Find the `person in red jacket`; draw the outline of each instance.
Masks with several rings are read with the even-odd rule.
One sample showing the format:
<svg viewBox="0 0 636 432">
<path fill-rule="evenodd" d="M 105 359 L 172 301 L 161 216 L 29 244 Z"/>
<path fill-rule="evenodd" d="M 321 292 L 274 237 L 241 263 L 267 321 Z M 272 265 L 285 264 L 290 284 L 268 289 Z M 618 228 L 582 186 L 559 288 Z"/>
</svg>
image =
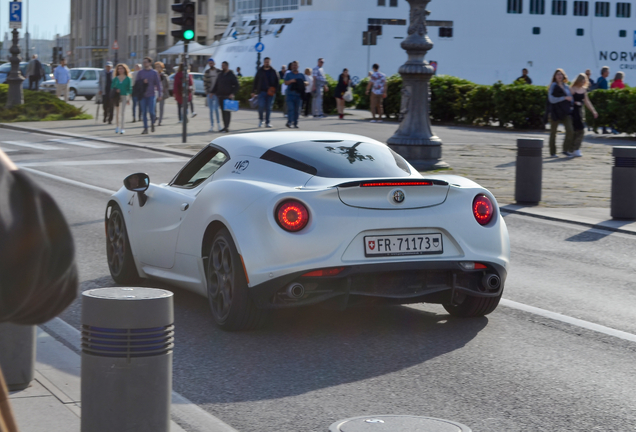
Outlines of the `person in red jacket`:
<svg viewBox="0 0 636 432">
<path fill-rule="evenodd" d="M 176 100 L 178 104 L 178 108 L 179 122 L 183 121 L 182 120 L 183 104 L 183 91 L 182 87 L 183 79 L 183 64 L 180 64 L 177 72 L 175 76 L 174 81 L 173 93 Z M 192 75 L 188 73 L 188 99 L 187 103 L 192 104 L 192 98 L 194 85 Z"/>
<path fill-rule="evenodd" d="M 617 72 L 613 81 L 610 87 L 612 89 L 616 89 L 616 88 L 620 89 L 624 89 L 625 85 L 623 81 L 624 77 L 624 73 L 622 72 Z"/>
</svg>

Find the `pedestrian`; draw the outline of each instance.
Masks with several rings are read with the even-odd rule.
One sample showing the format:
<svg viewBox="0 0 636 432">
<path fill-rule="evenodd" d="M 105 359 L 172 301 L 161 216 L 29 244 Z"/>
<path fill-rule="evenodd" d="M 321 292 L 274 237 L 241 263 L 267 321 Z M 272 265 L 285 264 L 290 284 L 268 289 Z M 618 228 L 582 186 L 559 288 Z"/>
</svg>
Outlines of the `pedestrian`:
<svg viewBox="0 0 636 432">
<path fill-rule="evenodd" d="M 229 68 L 229 63 L 226 61 L 222 61 L 222 71 L 217 78 L 216 82 L 212 90 L 213 95 L 218 95 L 219 104 L 224 113 L 222 114 L 224 127 L 220 132 L 229 132 L 229 127 L 231 119 L 231 111 L 225 110 L 224 106 L 224 102 L 226 99 L 233 100 L 236 93 L 239 89 L 239 84 L 237 79 L 233 72 Z"/>
<path fill-rule="evenodd" d="M 298 122 L 302 101 L 302 95 L 304 95 L 306 88 L 305 75 L 297 70 L 299 66 L 297 61 L 290 62 L 290 68 L 285 76 L 285 84 L 288 86 L 286 96 L 288 111 L 288 120 L 286 124 L 287 128 L 299 128 Z"/>
<path fill-rule="evenodd" d="M 141 122 L 141 105 L 140 101 L 143 96 L 144 95 L 136 93 L 133 86 L 132 100 L 133 100 L 133 107 L 132 111 L 133 117 L 132 123 L 136 122 L 138 118 Z M 142 64 L 135 64 L 133 68 L 132 75 L 132 79 L 133 85 L 134 87 L 136 83 L 136 78 L 137 74 L 142 68 Z"/>
<path fill-rule="evenodd" d="M 38 55 L 34 54 L 31 61 L 28 64 L 26 72 L 29 82 L 29 90 L 39 91 L 39 85 L 40 81 L 45 75 L 44 67 L 38 59 Z"/>
<path fill-rule="evenodd" d="M 310 91 L 305 92 L 303 102 L 304 117 L 308 117 L 312 111 L 312 96 L 313 80 L 312 71 L 309 67 L 304 70 L 305 76 L 305 80 L 307 84 L 307 89 Z"/>
<path fill-rule="evenodd" d="M 610 73 L 610 68 L 607 66 L 602 67 L 600 74 L 602 75 L 598 79 L 595 87 L 599 90 L 609 90 L 609 84 L 607 78 Z M 602 133 L 607 134 L 612 133 L 607 130 L 607 125 L 602 125 Z M 595 129 L 595 133 L 599 133 Z"/>
<path fill-rule="evenodd" d="M 624 72 L 620 71 L 618 72 L 617 72 L 613 81 L 610 87 L 612 89 L 624 89 L 625 85 L 623 81 L 624 77 Z"/>
<path fill-rule="evenodd" d="M 281 68 L 282 69 L 278 72 L 279 76 L 279 79 L 283 80 L 285 75 L 287 71 L 287 69 L 286 65 L 282 65 Z"/>
<path fill-rule="evenodd" d="M 263 61 L 263 65 L 258 71 L 255 77 L 252 92 L 252 97 L 258 96 L 258 103 L 259 123 L 258 127 L 263 127 L 264 124 L 267 128 L 272 128 L 270 121 L 272 101 L 275 97 L 277 93 L 279 85 L 279 77 L 276 71 L 271 66 L 271 60 L 269 57 L 265 57 Z"/>
<path fill-rule="evenodd" d="M 585 74 L 588 80 L 589 84 L 587 90 L 588 92 L 596 89 L 596 85 L 595 81 L 591 78 L 591 71 L 590 69 L 586 69 Z"/>
<path fill-rule="evenodd" d="M 237 73 L 236 74 L 237 78 L 239 78 L 243 76 L 241 72 L 241 68 L 239 67 L 237 67 L 236 70 Z"/>
<path fill-rule="evenodd" d="M 573 99 L 571 91 L 567 83 L 568 79 L 563 69 L 558 68 L 554 74 L 548 92 L 548 98 L 550 105 L 550 136 L 549 140 L 550 154 L 553 158 L 557 157 L 556 142 L 557 129 L 559 124 L 563 124 L 566 130 L 562 153 L 568 157 L 572 157 L 573 145 L 572 103 Z"/>
<path fill-rule="evenodd" d="M 162 94 L 161 79 L 158 73 L 152 68 L 153 64 L 153 60 L 149 57 L 145 57 L 143 61 L 143 69 L 136 74 L 136 79 L 135 84 L 142 82 L 146 88 L 142 95 L 140 102 L 143 120 L 144 129 L 141 134 L 148 134 L 148 117 L 150 117 L 151 125 L 151 131 L 154 132 L 155 128 L 156 115 L 155 108 L 157 98 L 161 99 Z M 160 96 L 155 96 L 156 93 Z"/>
<path fill-rule="evenodd" d="M 116 133 L 122 134 L 126 133 L 124 129 L 126 105 L 130 105 L 130 99 L 132 92 L 132 80 L 130 76 L 130 71 L 127 65 L 122 63 L 117 65 L 115 69 L 115 77 L 112 82 L 111 88 L 115 90 L 119 95 L 119 102 L 116 106 L 115 111 L 116 129 Z"/>
<path fill-rule="evenodd" d="M 585 123 L 584 104 L 593 114 L 594 118 L 598 118 L 598 115 L 588 96 L 587 88 L 589 85 L 589 81 L 586 74 L 582 73 L 577 76 L 577 77 L 571 87 L 571 91 L 573 96 L 573 103 L 574 107 L 572 116 L 573 130 L 573 157 L 582 157 L 580 149 L 584 135 Z"/>
<path fill-rule="evenodd" d="M 158 121 L 157 125 L 161 127 L 164 113 L 165 100 L 170 97 L 169 86 L 170 86 L 168 76 L 165 72 L 165 66 L 163 62 L 157 61 L 154 65 L 155 69 L 159 75 L 161 79 L 161 84 L 163 92 L 162 97 L 158 99 L 157 104 L 159 108 Z"/>
<path fill-rule="evenodd" d="M 366 90 L 366 94 L 370 96 L 370 109 L 372 116 L 371 123 L 382 123 L 383 107 L 383 102 L 387 95 L 387 88 L 386 75 L 379 71 L 379 66 L 377 63 L 372 66 L 373 72 L 371 73 L 369 83 Z M 378 118 L 376 121 L 376 112 L 378 114 Z"/>
<path fill-rule="evenodd" d="M 112 82 L 114 77 L 113 62 L 107 61 L 104 69 L 99 72 L 99 86 L 98 97 L 101 97 L 103 108 L 103 122 L 112 125 L 114 109 L 110 94 L 110 90 L 112 86 Z"/>
<path fill-rule="evenodd" d="M 184 103 L 183 99 L 183 93 L 184 67 L 183 63 L 179 65 L 178 72 L 175 74 L 174 81 L 173 93 L 177 102 L 178 106 L 178 110 L 179 122 L 181 122 L 188 119 L 184 115 L 183 107 Z M 191 74 L 188 74 L 188 99 L 185 103 L 192 102 L 192 97 L 194 82 Z"/>
<path fill-rule="evenodd" d="M 68 102 L 69 85 L 70 77 L 70 72 L 66 66 L 65 59 L 61 59 L 59 65 L 55 68 L 54 72 L 54 76 L 56 84 L 56 95 L 59 99 L 63 93 L 64 95 L 64 101 Z"/>
<path fill-rule="evenodd" d="M 337 109 L 340 119 L 344 119 L 344 114 L 345 104 L 344 95 L 347 91 L 350 85 L 350 78 L 349 74 L 348 69 L 345 68 L 339 77 L 337 85 L 334 92 L 334 96 L 336 100 Z"/>
<path fill-rule="evenodd" d="M 522 75 L 514 81 L 518 82 L 522 82 L 528 84 L 532 84 L 532 80 L 531 79 L 528 75 L 528 69 L 524 68 L 522 70 Z"/>
<path fill-rule="evenodd" d="M 316 117 L 322 118 L 326 117 L 323 111 L 323 92 L 328 91 L 327 81 L 323 69 L 324 59 L 319 57 L 317 66 L 313 68 L 312 73 L 313 80 L 312 89 L 312 96 L 313 116 Z"/>
<path fill-rule="evenodd" d="M 214 120 L 215 116 L 219 131 L 222 129 L 221 124 L 219 110 L 219 101 L 217 96 L 212 94 L 212 90 L 220 73 L 219 69 L 215 67 L 215 62 L 213 58 L 208 58 L 208 68 L 204 74 L 204 84 L 206 95 L 207 104 L 209 109 L 210 121 L 211 126 L 208 132 L 214 132 Z"/>
</svg>

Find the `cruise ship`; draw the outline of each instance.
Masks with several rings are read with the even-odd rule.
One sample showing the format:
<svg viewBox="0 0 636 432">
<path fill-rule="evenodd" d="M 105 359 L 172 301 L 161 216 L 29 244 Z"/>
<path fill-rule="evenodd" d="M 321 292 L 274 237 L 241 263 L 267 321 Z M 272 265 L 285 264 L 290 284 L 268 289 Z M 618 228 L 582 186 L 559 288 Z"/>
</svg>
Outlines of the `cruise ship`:
<svg viewBox="0 0 636 432">
<path fill-rule="evenodd" d="M 631 15 L 631 1 L 542 0 L 433 0 L 428 5 L 428 34 L 434 45 L 425 58 L 437 65 L 437 73 L 460 77 L 479 84 L 510 83 L 519 77 L 523 68 L 527 69 L 534 84 L 548 85 L 555 68 L 563 68 L 570 77 L 591 68 L 593 80 L 598 78 L 602 66 L 610 66 L 612 79 L 616 71 L 624 71 L 626 84 L 636 85 L 636 21 Z M 355 81 L 366 76 L 376 62 L 387 75 L 395 74 L 408 57 L 399 44 L 407 35 L 410 6 L 406 0 L 230 0 L 231 20 L 221 39 L 212 45 L 216 62 L 228 61 L 232 69 L 240 66 L 244 75 L 252 75 L 256 68 L 257 48 L 262 48 L 262 57 L 270 57 L 275 68 L 294 60 L 298 60 L 302 69 L 315 66 L 319 57 L 325 58 L 324 71 L 335 78 L 347 67 Z M 376 45 L 363 45 L 363 31 L 377 34 Z M 259 38 L 258 13 L 262 6 L 261 46 L 257 46 Z"/>
</svg>

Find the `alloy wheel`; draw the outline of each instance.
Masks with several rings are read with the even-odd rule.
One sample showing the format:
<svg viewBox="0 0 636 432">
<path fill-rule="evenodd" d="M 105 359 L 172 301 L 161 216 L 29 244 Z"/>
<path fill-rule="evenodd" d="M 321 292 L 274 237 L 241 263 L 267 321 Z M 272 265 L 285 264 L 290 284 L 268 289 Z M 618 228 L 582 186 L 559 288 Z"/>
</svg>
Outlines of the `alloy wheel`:
<svg viewBox="0 0 636 432">
<path fill-rule="evenodd" d="M 211 307 L 214 314 L 218 321 L 224 321 L 227 317 L 231 308 L 234 290 L 234 275 L 231 249 L 226 240 L 220 237 L 213 244 L 208 264 L 208 295 Z"/>
<path fill-rule="evenodd" d="M 121 271 L 124 264 L 126 235 L 121 214 L 117 210 L 113 210 L 107 225 L 107 236 L 108 240 L 107 249 L 107 255 L 109 267 L 114 274 L 119 274 Z"/>
</svg>

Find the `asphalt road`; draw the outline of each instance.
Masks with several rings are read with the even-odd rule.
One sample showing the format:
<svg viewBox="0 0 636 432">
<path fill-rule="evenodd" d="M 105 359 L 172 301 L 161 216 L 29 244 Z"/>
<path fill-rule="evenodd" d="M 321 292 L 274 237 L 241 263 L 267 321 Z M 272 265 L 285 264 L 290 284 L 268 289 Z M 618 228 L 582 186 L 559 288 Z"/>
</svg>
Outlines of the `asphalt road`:
<svg viewBox="0 0 636 432">
<path fill-rule="evenodd" d="M 215 328 L 205 298 L 168 286 L 175 293 L 176 337 L 173 389 L 240 431 L 325 431 L 335 420 L 369 414 L 409 414 L 444 418 L 464 423 L 477 432 L 544 431 L 636 431 L 635 361 L 636 343 L 606 335 L 502 305 L 485 319 L 453 319 L 440 306 L 430 305 L 336 312 L 315 308 L 277 313 L 267 328 L 255 332 L 227 333 Z M 512 263 L 503 298 L 636 334 L 635 254 L 636 237 L 519 216 L 506 215 L 512 245 Z M 107 191 L 118 189 L 125 174 L 146 171 L 155 184 L 169 181 L 186 159 L 167 154 L 111 145 L 77 141 L 51 142 L 53 137 L 2 130 L 0 144 L 18 165 L 50 175 L 33 174 L 58 201 L 75 235 L 82 290 L 114 285 L 106 265 L 103 220 Z M 78 329 L 80 325 L 80 305 L 78 300 L 60 317 Z M 89 184 L 95 188 L 79 187 L 62 179 Z"/>
</svg>

